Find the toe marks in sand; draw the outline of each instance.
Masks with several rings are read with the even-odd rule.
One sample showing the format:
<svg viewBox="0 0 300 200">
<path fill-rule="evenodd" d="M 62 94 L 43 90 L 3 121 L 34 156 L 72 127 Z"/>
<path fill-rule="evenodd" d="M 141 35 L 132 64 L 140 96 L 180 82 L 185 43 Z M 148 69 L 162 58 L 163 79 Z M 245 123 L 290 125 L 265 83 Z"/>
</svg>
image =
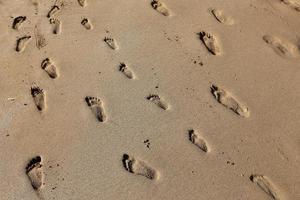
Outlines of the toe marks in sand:
<svg viewBox="0 0 300 200">
<path fill-rule="evenodd" d="M 250 112 L 248 108 L 234 97 L 228 92 L 221 88 L 215 85 L 212 85 L 211 88 L 211 92 L 215 99 L 224 106 L 228 108 L 240 116 L 241 116 L 246 118 L 250 116 Z"/>
<path fill-rule="evenodd" d="M 207 32 L 203 31 L 199 33 L 199 35 L 200 39 L 206 47 L 208 51 L 214 55 L 221 55 L 221 46 L 219 41 L 216 36 L 213 35 Z"/>
<path fill-rule="evenodd" d="M 40 156 L 36 156 L 35 158 L 31 159 L 26 168 L 26 173 L 31 183 L 32 187 L 36 190 L 40 190 L 44 184 L 44 176 L 42 168 L 42 160 Z"/>
<path fill-rule="evenodd" d="M 261 189 L 274 200 L 278 200 L 282 199 L 280 194 L 279 193 L 278 189 L 276 187 L 266 176 L 254 174 L 249 177 L 252 182 L 258 185 L 260 189 Z"/>
<path fill-rule="evenodd" d="M 35 104 L 38 110 L 41 111 L 45 110 L 46 105 L 45 100 L 46 102 L 45 92 L 40 87 L 36 86 L 32 86 L 31 89 L 31 94 L 33 98 Z"/>
<path fill-rule="evenodd" d="M 159 0 L 152 0 L 151 3 L 152 8 L 154 9 L 161 14 L 165 16 L 171 16 L 170 10 Z"/>
<path fill-rule="evenodd" d="M 134 174 L 143 176 L 151 180 L 155 180 L 159 178 L 159 176 L 158 171 L 154 169 L 146 163 L 144 161 L 137 159 L 134 157 L 127 155 L 129 154 L 124 154 L 122 160 L 124 168 L 129 172 Z"/>
<path fill-rule="evenodd" d="M 58 77 L 58 74 L 56 66 L 54 65 L 52 61 L 48 58 L 47 58 L 43 60 L 41 64 L 41 68 L 46 71 L 50 78 L 54 79 Z"/>
<path fill-rule="evenodd" d="M 163 100 L 165 99 L 162 99 L 159 95 L 155 94 L 150 94 L 150 95 L 146 97 L 146 99 L 152 102 L 160 108 L 164 110 L 168 110 L 170 106 Z"/>
<path fill-rule="evenodd" d="M 105 122 L 107 118 L 101 101 L 99 98 L 88 96 L 87 97 L 86 95 L 85 100 L 87 104 L 91 109 L 94 114 L 100 123 L 101 122 Z"/>
<path fill-rule="evenodd" d="M 270 35 L 264 35 L 263 38 L 264 41 L 279 55 L 286 58 L 294 58 L 299 56 L 300 54 L 299 50 L 300 51 L 298 46 L 280 38 Z"/>
<path fill-rule="evenodd" d="M 200 136 L 200 134 L 192 129 L 188 131 L 188 136 L 190 141 L 204 152 L 206 153 L 210 152 L 210 150 L 209 146 L 208 146 L 206 141 Z"/>
</svg>

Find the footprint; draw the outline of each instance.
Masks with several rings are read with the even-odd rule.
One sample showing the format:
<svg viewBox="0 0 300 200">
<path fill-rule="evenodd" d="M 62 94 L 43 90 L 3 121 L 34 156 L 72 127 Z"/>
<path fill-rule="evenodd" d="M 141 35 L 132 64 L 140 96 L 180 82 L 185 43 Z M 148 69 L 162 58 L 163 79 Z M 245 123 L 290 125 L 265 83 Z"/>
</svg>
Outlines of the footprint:
<svg viewBox="0 0 300 200">
<path fill-rule="evenodd" d="M 104 40 L 104 42 L 108 43 L 107 44 L 111 49 L 115 50 L 119 49 L 119 48 L 115 40 L 112 38 L 105 37 Z"/>
<path fill-rule="evenodd" d="M 222 10 L 214 9 L 211 11 L 214 16 L 219 22 L 224 24 L 227 25 L 232 25 L 234 24 L 234 20 L 229 16 L 226 16 L 223 12 Z"/>
<path fill-rule="evenodd" d="M 289 6 L 299 12 L 300 12 L 300 1 L 298 0 L 281 0 L 283 3 Z"/>
<path fill-rule="evenodd" d="M 86 5 L 86 0 L 78 0 L 78 2 L 81 7 L 85 7 Z"/>
<path fill-rule="evenodd" d="M 17 52 L 21 52 L 24 51 L 27 45 L 31 39 L 31 36 L 26 36 L 22 37 L 17 40 L 16 49 Z"/>
<path fill-rule="evenodd" d="M 153 102 L 155 104 L 159 107 L 164 110 L 167 110 L 169 107 L 167 103 L 162 99 L 161 99 L 159 95 L 156 95 L 152 94 L 148 96 L 147 95 L 146 99 Z"/>
<path fill-rule="evenodd" d="M 159 178 L 159 175 L 157 171 L 144 162 L 140 160 L 126 154 L 124 154 L 122 160 L 124 168 L 129 172 L 134 174 L 143 176 L 149 179 L 154 180 Z"/>
<path fill-rule="evenodd" d="M 200 133 L 198 133 L 193 130 L 189 130 L 188 132 L 189 138 L 189 140 L 203 151 L 207 153 L 208 152 L 210 152 L 210 148 L 208 146 L 206 142 L 199 134 Z"/>
<path fill-rule="evenodd" d="M 283 41 L 283 40 L 277 37 L 269 35 L 265 35 L 264 34 L 263 39 L 270 47 L 274 49 L 275 52 L 279 55 L 283 57 L 290 58 L 296 57 L 299 56 L 299 50 L 297 46 L 287 41 Z"/>
<path fill-rule="evenodd" d="M 84 18 L 81 22 L 81 23 L 87 30 L 91 30 L 92 29 L 92 25 L 88 19 L 86 18 Z"/>
<path fill-rule="evenodd" d="M 53 29 L 52 30 L 53 34 L 59 34 L 61 31 L 61 21 L 58 19 L 54 18 L 50 18 L 49 23 L 50 21 L 50 25 L 51 23 L 53 27 L 52 27 Z"/>
<path fill-rule="evenodd" d="M 39 190 L 43 187 L 44 183 L 44 176 L 41 161 L 42 163 L 42 160 L 40 156 L 36 156 L 35 158 L 31 159 L 31 160 L 28 164 L 26 168 L 26 173 L 30 180 L 32 186 L 35 190 Z"/>
<path fill-rule="evenodd" d="M 46 99 L 45 97 L 45 93 L 42 89 L 37 86 L 36 87 L 35 85 L 31 87 L 31 94 L 33 98 L 34 102 L 37 107 L 39 111 L 41 111 L 45 110 L 46 105 L 45 107 L 46 102 L 45 104 Z"/>
<path fill-rule="evenodd" d="M 98 120 L 98 121 L 103 122 L 107 121 L 106 120 L 106 117 L 103 106 L 101 100 L 95 97 L 87 96 L 85 99 L 87 104 L 92 110 L 92 111 L 95 115 Z"/>
<path fill-rule="evenodd" d="M 201 40 L 204 44 L 208 50 L 210 52 L 214 55 L 220 55 L 221 53 L 221 48 L 219 42 L 215 36 L 211 34 L 204 31 L 200 32 L 199 35 Z"/>
<path fill-rule="evenodd" d="M 119 71 L 121 71 L 126 77 L 130 79 L 134 79 L 134 75 L 131 69 L 129 69 L 127 65 L 125 63 L 121 63 L 119 67 Z"/>
<path fill-rule="evenodd" d="M 211 88 L 211 92 L 214 96 L 217 101 L 237 114 L 241 116 L 246 118 L 250 116 L 250 112 L 248 108 L 240 102 L 234 98 L 231 94 L 224 90 L 216 86 L 217 85 L 212 85 Z"/>
<path fill-rule="evenodd" d="M 157 11 L 163 15 L 166 16 L 170 16 L 170 12 L 169 10 L 164 4 L 159 1 L 161 0 L 152 0 L 151 2 L 151 6 Z"/>
<path fill-rule="evenodd" d="M 262 175 L 259 175 L 255 174 L 250 176 L 250 180 L 254 183 L 256 183 L 265 193 L 269 195 L 272 199 L 277 200 L 281 199 L 276 188 L 270 180 L 268 180 L 268 178 Z"/>
<path fill-rule="evenodd" d="M 16 30 L 20 30 L 19 29 L 24 21 L 26 20 L 26 16 L 19 16 L 15 18 L 13 22 L 12 28 Z"/>
<path fill-rule="evenodd" d="M 56 67 L 49 58 L 47 58 L 43 60 L 41 64 L 42 69 L 44 69 L 48 74 L 51 78 L 55 79 L 58 75 Z"/>
<path fill-rule="evenodd" d="M 49 12 L 48 11 L 47 17 L 50 18 L 54 16 L 54 14 L 58 13 L 60 11 L 60 7 L 57 5 L 56 5 L 52 6 L 52 7 Z"/>
<path fill-rule="evenodd" d="M 40 27 L 39 29 L 38 25 L 36 25 L 34 31 L 36 42 L 36 46 L 39 50 L 40 49 L 44 47 L 47 45 L 47 42 L 44 36 L 41 32 Z"/>
</svg>

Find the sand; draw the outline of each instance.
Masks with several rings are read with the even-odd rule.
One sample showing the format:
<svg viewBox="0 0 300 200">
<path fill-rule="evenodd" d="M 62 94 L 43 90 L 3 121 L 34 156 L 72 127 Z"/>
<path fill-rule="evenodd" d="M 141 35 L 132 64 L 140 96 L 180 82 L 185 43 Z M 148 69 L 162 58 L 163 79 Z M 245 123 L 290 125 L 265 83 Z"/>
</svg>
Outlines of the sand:
<svg viewBox="0 0 300 200">
<path fill-rule="evenodd" d="M 84 1 L 0 0 L 0 89 L 1 93 L 0 132 L 0 200 L 69 199 L 79 200 L 108 199 L 189 199 L 208 199 L 212 200 L 229 199 L 288 199 L 293 200 L 300 199 L 300 135 L 300 31 L 300 4 L 291 0 L 230 0 L 226 1 L 210 0 L 162 0 L 158 1 L 144 0 Z"/>
</svg>

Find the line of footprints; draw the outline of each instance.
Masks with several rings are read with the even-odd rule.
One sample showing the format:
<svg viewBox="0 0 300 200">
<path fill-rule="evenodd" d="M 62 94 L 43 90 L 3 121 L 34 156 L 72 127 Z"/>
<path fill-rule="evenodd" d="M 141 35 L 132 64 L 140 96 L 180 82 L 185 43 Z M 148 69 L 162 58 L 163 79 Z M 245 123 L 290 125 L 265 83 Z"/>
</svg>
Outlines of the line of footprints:
<svg viewBox="0 0 300 200">
<path fill-rule="evenodd" d="M 215 100 L 225 107 L 241 117 L 246 118 L 250 117 L 250 112 L 247 106 L 226 90 L 212 83 L 210 89 L 211 93 Z M 158 171 L 142 160 L 128 154 L 124 154 L 122 158 L 123 167 L 127 171 L 134 174 L 139 175 L 151 180 L 158 180 L 160 175 Z M 26 168 L 26 173 L 30 181 L 32 186 L 36 191 L 40 191 L 44 185 L 43 160 L 41 156 L 35 156 L 28 164 Z M 282 39 L 271 35 L 264 35 L 263 39 L 276 53 L 284 57 L 295 57 L 300 55 L 297 46 Z M 249 178 L 252 182 L 256 184 L 267 194 L 274 200 L 281 199 L 276 186 L 264 175 L 253 174 Z M 202 30 L 198 36 L 209 52 L 214 55 L 221 55 L 222 51 L 219 39 L 215 35 Z M 99 122 L 107 122 L 107 116 L 102 102 L 98 97 L 86 96 L 85 100 L 88 107 Z M 211 150 L 205 139 L 195 130 L 188 130 L 187 139 L 198 148 L 205 153 L 209 153 Z M 31 86 L 31 93 L 34 102 L 38 110 L 42 112 L 46 109 L 46 95 L 43 89 L 36 85 Z M 63 3 L 56 2 L 49 11 L 47 15 L 49 22 L 53 27 L 53 34 L 59 34 L 61 31 L 61 21 L 53 16 L 62 9 Z M 56 66 L 50 58 L 45 58 L 41 64 L 41 68 L 47 73 L 49 77 L 53 79 L 57 78 L 59 74 Z M 210 12 L 216 19 L 219 22 L 226 25 L 234 25 L 234 19 L 224 14 L 222 10 L 214 9 Z M 171 106 L 162 98 L 156 94 L 152 94 L 144 98 L 163 110 L 168 110 Z M 172 12 L 167 8 L 165 4 L 158 0 L 152 0 L 151 3 L 152 8 L 164 16 L 172 16 Z M 24 51 L 28 43 L 31 39 L 31 36 L 23 36 L 17 40 L 16 51 L 20 52 Z M 124 63 L 120 63 L 119 70 L 123 75 L 129 79 L 135 79 L 135 73 Z M 23 22 L 26 21 L 26 16 L 18 16 L 13 20 L 12 28 L 18 31 L 21 27 Z M 103 40 L 111 50 L 118 50 L 119 47 L 115 39 L 106 36 Z M 93 26 L 88 18 L 83 18 L 81 22 L 82 26 L 87 30 L 91 30 Z M 297 11 L 300 11 L 300 6 L 291 0 L 282 0 L 282 2 L 288 5 Z M 78 4 L 84 8 L 87 4 L 87 0 L 78 0 Z"/>
</svg>

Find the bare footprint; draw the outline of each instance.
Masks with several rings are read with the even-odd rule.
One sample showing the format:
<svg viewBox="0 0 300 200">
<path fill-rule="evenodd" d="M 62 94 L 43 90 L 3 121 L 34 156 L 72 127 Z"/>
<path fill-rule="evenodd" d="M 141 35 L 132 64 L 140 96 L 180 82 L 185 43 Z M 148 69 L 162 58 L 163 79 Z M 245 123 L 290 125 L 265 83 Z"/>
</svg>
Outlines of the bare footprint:
<svg viewBox="0 0 300 200">
<path fill-rule="evenodd" d="M 168 110 L 169 107 L 167 103 L 158 95 L 150 94 L 152 95 L 147 96 L 146 99 L 153 102 L 155 104 L 159 107 L 164 110 Z"/>
<path fill-rule="evenodd" d="M 39 190 L 43 187 L 44 183 L 44 176 L 42 168 L 42 163 L 41 165 L 42 160 L 40 156 L 37 156 L 31 160 L 28 164 L 26 168 L 26 173 L 30 180 L 32 186 L 35 190 Z"/>
<path fill-rule="evenodd" d="M 63 1 L 59 0 L 56 0 L 54 5 L 52 6 L 47 15 L 48 18 L 51 18 L 57 13 L 61 10 L 64 5 Z"/>
<path fill-rule="evenodd" d="M 290 58 L 299 56 L 300 53 L 298 47 L 295 45 L 287 41 L 283 41 L 283 40 L 277 37 L 269 35 L 265 35 L 264 34 L 263 39 L 271 48 L 273 48 L 275 52 L 279 55 L 283 57 Z"/>
<path fill-rule="evenodd" d="M 159 176 L 158 172 L 143 161 L 140 160 L 128 155 L 129 154 L 124 154 L 122 160 L 124 168 L 129 172 L 134 174 L 143 176 L 149 179 L 154 180 L 159 178 Z"/>
<path fill-rule="evenodd" d="M 212 85 L 211 88 L 211 92 L 214 96 L 217 101 L 237 114 L 241 116 L 246 118 L 250 116 L 250 112 L 248 108 L 240 102 L 234 98 L 231 94 L 224 90 L 216 86 L 217 85 Z"/>
<path fill-rule="evenodd" d="M 119 49 L 119 47 L 114 39 L 112 38 L 105 37 L 104 39 L 104 43 L 105 41 L 106 43 L 111 49 L 115 50 Z"/>
<path fill-rule="evenodd" d="M 26 16 L 19 16 L 15 18 L 13 22 L 12 28 L 16 30 L 20 30 L 19 29 L 24 21 L 26 20 Z"/>
<path fill-rule="evenodd" d="M 131 69 L 129 69 L 129 68 L 125 63 L 121 63 L 119 67 L 119 71 L 121 71 L 126 77 L 130 79 L 134 79 L 134 75 Z"/>
<path fill-rule="evenodd" d="M 92 110 L 92 111 L 95 115 L 99 122 L 105 122 L 106 120 L 106 116 L 101 100 L 95 97 L 87 96 L 85 99 L 87 104 Z"/>
<path fill-rule="evenodd" d="M 78 0 L 78 2 L 81 7 L 85 7 L 86 5 L 86 0 Z"/>
<path fill-rule="evenodd" d="M 45 110 L 46 104 L 46 100 L 45 93 L 42 89 L 37 86 L 32 86 L 31 89 L 31 94 L 33 98 L 35 104 L 39 111 L 41 111 Z"/>
<path fill-rule="evenodd" d="M 17 40 L 16 49 L 17 52 L 21 52 L 24 51 L 27 45 L 31 39 L 31 36 L 26 36 L 22 37 Z"/>
<path fill-rule="evenodd" d="M 61 21 L 58 19 L 54 18 L 50 18 L 49 22 L 50 22 L 51 25 L 52 23 L 52 30 L 53 34 L 59 34 L 61 31 Z"/>
<path fill-rule="evenodd" d="M 234 23 L 234 19 L 233 21 L 232 17 L 225 15 L 223 11 L 222 10 L 214 9 L 211 11 L 215 18 L 221 23 L 227 25 L 233 25 Z"/>
<path fill-rule="evenodd" d="M 40 49 L 46 46 L 47 44 L 47 42 L 44 35 L 42 34 L 40 29 L 38 24 L 37 26 L 36 24 L 34 31 L 36 42 L 36 46 L 39 50 Z"/>
<path fill-rule="evenodd" d="M 255 183 L 267 194 L 273 199 L 275 200 L 279 200 L 281 199 L 279 194 L 276 188 L 272 182 L 266 177 L 262 175 L 259 175 L 255 174 L 250 176 L 250 180 L 254 183 Z"/>
<path fill-rule="evenodd" d="M 199 35 L 201 40 L 204 44 L 208 50 L 210 52 L 214 55 L 220 55 L 221 53 L 221 49 L 218 39 L 213 35 L 204 31 L 200 32 Z"/>
<path fill-rule="evenodd" d="M 170 12 L 168 8 L 163 4 L 165 3 L 161 3 L 160 0 L 152 0 L 151 2 L 151 6 L 157 11 L 163 15 L 166 16 L 170 16 Z"/>
<path fill-rule="evenodd" d="M 54 79 L 58 76 L 57 69 L 55 65 L 53 63 L 49 58 L 47 58 L 43 60 L 41 64 L 42 69 L 43 69 L 47 72 L 50 77 Z"/>
<path fill-rule="evenodd" d="M 85 18 L 81 21 L 81 23 L 87 30 L 91 30 L 92 29 L 92 25 L 89 19 Z"/>
<path fill-rule="evenodd" d="M 208 146 L 206 142 L 199 134 L 200 133 L 198 133 L 193 130 L 189 130 L 188 132 L 189 138 L 190 141 L 203 151 L 207 153 L 208 152 L 210 152 L 210 148 Z"/>
<path fill-rule="evenodd" d="M 281 0 L 283 3 L 289 6 L 295 10 L 299 12 L 300 12 L 300 1 L 298 0 Z"/>
</svg>

